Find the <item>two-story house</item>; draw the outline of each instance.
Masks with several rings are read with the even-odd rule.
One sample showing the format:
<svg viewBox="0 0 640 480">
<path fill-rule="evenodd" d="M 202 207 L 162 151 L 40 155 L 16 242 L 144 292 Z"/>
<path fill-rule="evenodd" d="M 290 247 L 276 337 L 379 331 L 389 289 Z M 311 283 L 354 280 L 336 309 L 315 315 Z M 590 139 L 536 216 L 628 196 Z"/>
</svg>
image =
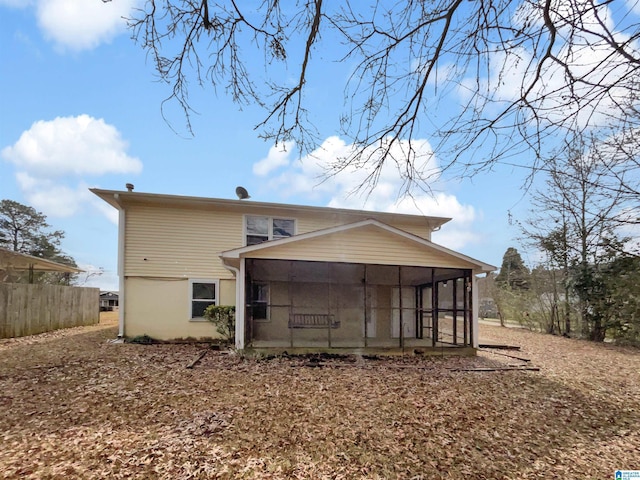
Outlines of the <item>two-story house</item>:
<svg viewBox="0 0 640 480">
<path fill-rule="evenodd" d="M 432 242 L 431 234 L 450 219 L 437 217 L 220 199 L 94 189 L 91 191 L 119 211 L 120 335 L 130 337 L 145 334 L 158 339 L 216 337 L 215 328 L 201 316 L 208 304 L 236 305 L 236 348 L 272 351 L 370 351 L 403 352 L 443 350 L 472 353 L 478 342 L 476 276 L 496 268 Z"/>
</svg>

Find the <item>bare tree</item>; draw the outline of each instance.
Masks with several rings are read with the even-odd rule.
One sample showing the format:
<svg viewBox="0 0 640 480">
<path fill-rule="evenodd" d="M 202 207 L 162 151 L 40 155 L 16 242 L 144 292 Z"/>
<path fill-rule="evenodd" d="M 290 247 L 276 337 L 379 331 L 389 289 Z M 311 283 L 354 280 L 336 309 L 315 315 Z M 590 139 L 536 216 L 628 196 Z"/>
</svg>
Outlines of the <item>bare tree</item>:
<svg viewBox="0 0 640 480">
<path fill-rule="evenodd" d="M 617 219 L 624 224 L 640 224 L 640 159 L 638 146 L 640 145 L 640 110 L 637 103 L 637 99 L 627 99 L 625 103 L 627 107 L 627 115 L 612 127 L 599 132 L 599 136 L 592 140 L 592 155 L 599 163 L 605 167 L 609 181 L 600 187 L 615 192 L 625 204 L 625 213 Z"/>
<path fill-rule="evenodd" d="M 349 61 L 354 67 L 345 87 L 345 108 L 340 117 L 340 132 L 355 145 L 352 153 L 330 165 L 333 173 L 358 165 L 371 168 L 365 186 L 374 187 L 384 162 L 397 162 L 409 184 L 424 184 L 433 172 L 424 172 L 414 142 L 424 137 L 426 127 L 435 128 L 433 147 L 443 167 L 458 175 L 472 175 L 503 160 L 537 169 L 551 141 L 570 132 L 593 130 L 628 116 L 624 98 L 638 98 L 640 57 L 638 45 L 640 30 L 634 2 L 587 0 L 407 0 L 402 2 L 385 0 L 328 2 L 322 0 L 242 2 L 235 0 L 148 0 L 129 20 L 133 37 L 147 50 L 161 79 L 171 85 L 170 99 L 182 106 L 190 129 L 189 117 L 194 108 L 188 96 L 191 83 L 223 89 L 239 104 L 256 104 L 264 108 L 264 119 L 255 126 L 263 137 L 278 143 L 294 140 L 303 154 L 313 151 L 319 144 L 318 132 L 309 119 L 307 89 L 313 78 L 312 70 L 328 60 Z M 265 61 L 256 63 L 251 52 L 259 48 Z M 295 81 L 289 84 L 283 79 L 293 71 Z"/>
<path fill-rule="evenodd" d="M 601 263 L 610 261 L 612 248 L 622 248 L 623 244 L 618 228 L 628 215 L 625 205 L 626 192 L 620 188 L 607 163 L 603 162 L 599 151 L 577 137 L 566 147 L 565 152 L 570 152 L 567 157 L 555 157 L 547 161 L 550 169 L 544 190 L 538 190 L 533 196 L 533 209 L 531 218 L 522 227 L 525 237 L 542 252 L 546 253 L 548 269 L 562 271 L 563 295 L 562 305 L 566 334 L 571 333 L 571 307 L 569 299 L 572 294 L 580 300 L 580 311 L 584 334 L 595 340 L 603 341 L 606 330 L 597 314 L 600 309 L 594 307 L 596 299 L 589 290 L 596 271 Z M 557 299 L 553 305 L 557 309 Z"/>
</svg>

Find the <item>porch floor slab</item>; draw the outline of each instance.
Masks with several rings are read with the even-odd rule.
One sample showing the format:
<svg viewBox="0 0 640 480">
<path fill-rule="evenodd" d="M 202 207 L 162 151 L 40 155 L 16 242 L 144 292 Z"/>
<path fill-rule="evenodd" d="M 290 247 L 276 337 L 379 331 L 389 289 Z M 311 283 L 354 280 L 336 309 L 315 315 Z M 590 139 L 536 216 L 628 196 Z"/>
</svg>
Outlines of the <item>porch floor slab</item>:
<svg viewBox="0 0 640 480">
<path fill-rule="evenodd" d="M 243 352 L 249 354 L 280 355 L 286 354 L 293 355 L 319 354 L 323 353 L 327 354 L 350 355 L 379 355 L 384 356 L 423 355 L 427 356 L 434 355 L 440 355 L 475 356 L 477 353 L 477 349 L 470 347 L 444 345 L 433 347 L 412 347 L 408 346 L 404 348 L 394 347 L 302 347 L 280 346 L 255 346 L 245 348 Z"/>
</svg>

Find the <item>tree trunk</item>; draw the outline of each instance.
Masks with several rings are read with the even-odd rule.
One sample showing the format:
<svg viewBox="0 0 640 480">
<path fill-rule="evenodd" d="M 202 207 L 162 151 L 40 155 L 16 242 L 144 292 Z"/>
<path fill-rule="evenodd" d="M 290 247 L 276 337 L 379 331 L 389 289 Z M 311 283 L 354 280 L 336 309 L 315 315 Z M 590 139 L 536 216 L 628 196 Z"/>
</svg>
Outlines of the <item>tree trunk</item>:
<svg viewBox="0 0 640 480">
<path fill-rule="evenodd" d="M 570 305 L 568 299 L 570 295 L 568 287 L 565 291 L 564 311 L 564 315 L 565 331 L 564 333 L 568 338 L 571 334 L 571 322 Z"/>
<path fill-rule="evenodd" d="M 606 333 L 606 329 L 603 325 L 601 316 L 597 315 L 591 320 L 592 326 L 590 337 L 591 340 L 597 342 L 603 342 L 605 338 Z"/>
</svg>

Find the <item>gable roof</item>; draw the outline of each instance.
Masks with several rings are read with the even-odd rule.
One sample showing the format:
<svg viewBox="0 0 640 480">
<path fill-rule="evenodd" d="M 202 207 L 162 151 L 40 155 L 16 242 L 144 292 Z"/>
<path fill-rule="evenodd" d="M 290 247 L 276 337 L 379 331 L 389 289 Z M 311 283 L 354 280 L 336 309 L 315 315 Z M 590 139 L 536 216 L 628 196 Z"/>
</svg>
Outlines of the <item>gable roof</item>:
<svg viewBox="0 0 640 480">
<path fill-rule="evenodd" d="M 49 260 L 36 257 L 29 255 L 0 248 L 0 270 L 5 270 L 9 268 L 16 271 L 26 271 L 32 269 L 36 271 L 68 273 L 78 273 L 83 271 L 81 269 Z"/>
<path fill-rule="evenodd" d="M 368 263 L 472 269 L 477 273 L 494 271 L 496 267 L 485 263 L 374 219 L 369 219 L 361 221 L 320 230 L 222 252 L 219 257 L 229 266 L 240 262 L 234 261 L 241 258 L 261 258 L 358 263 Z"/>
<path fill-rule="evenodd" d="M 141 205 L 164 207 L 210 209 L 221 209 L 259 215 L 270 215 L 275 211 L 279 215 L 297 215 L 305 213 L 336 215 L 346 220 L 340 223 L 350 223 L 370 218 L 374 218 L 385 223 L 391 223 L 398 220 L 405 222 L 427 227 L 432 230 L 436 230 L 452 219 L 443 217 L 360 210 L 340 208 L 284 204 L 246 200 L 225 199 L 215 198 L 146 193 L 129 191 L 105 190 L 91 187 L 90 191 L 115 208 L 120 209 L 128 206 Z"/>
</svg>

